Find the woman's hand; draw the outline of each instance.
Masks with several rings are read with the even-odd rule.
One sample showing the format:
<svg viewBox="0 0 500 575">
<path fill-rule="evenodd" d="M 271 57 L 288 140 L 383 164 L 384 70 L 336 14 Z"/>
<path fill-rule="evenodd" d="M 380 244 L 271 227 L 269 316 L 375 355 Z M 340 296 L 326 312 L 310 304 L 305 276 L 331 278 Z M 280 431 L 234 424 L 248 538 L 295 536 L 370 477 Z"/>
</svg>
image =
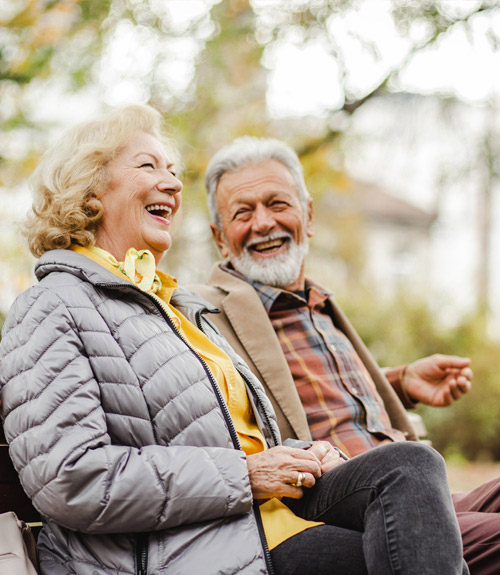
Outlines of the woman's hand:
<svg viewBox="0 0 500 575">
<path fill-rule="evenodd" d="M 302 486 L 311 488 L 322 473 L 320 460 L 312 449 L 304 450 L 282 446 L 278 446 L 259 453 L 247 456 L 247 465 L 254 499 L 265 499 L 284 496 L 299 499 L 303 494 L 302 487 L 292 485 L 302 481 Z"/>
<path fill-rule="evenodd" d="M 344 463 L 345 459 L 341 456 L 339 451 L 332 446 L 329 442 L 323 441 L 316 441 L 307 451 L 314 453 L 320 462 L 322 474 L 339 465 Z"/>
</svg>

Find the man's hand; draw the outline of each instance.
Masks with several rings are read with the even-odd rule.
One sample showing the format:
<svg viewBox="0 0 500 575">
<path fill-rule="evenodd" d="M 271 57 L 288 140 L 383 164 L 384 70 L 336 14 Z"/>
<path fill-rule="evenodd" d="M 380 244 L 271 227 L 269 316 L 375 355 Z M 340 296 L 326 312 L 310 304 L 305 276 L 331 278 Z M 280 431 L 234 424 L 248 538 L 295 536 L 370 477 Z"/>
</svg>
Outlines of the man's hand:
<svg viewBox="0 0 500 575">
<path fill-rule="evenodd" d="M 321 464 L 321 470 L 322 474 L 337 466 L 342 464 L 345 460 L 341 456 L 338 450 L 333 447 L 329 442 L 323 441 L 316 441 L 308 450 L 309 452 L 313 452 L 317 457 Z"/>
<path fill-rule="evenodd" d="M 450 405 L 471 389 L 471 381 L 473 374 L 470 368 L 470 359 L 453 356 L 436 354 L 416 361 L 406 367 L 401 385 L 412 399 L 429 405 L 441 407 Z"/>
<path fill-rule="evenodd" d="M 299 472 L 303 480 L 301 486 L 311 488 L 322 474 L 320 461 L 313 451 L 281 446 L 277 446 L 259 453 L 247 456 L 247 465 L 254 499 L 264 499 L 284 496 L 299 499 L 303 494 L 302 487 L 292 486 L 299 478 Z"/>
</svg>

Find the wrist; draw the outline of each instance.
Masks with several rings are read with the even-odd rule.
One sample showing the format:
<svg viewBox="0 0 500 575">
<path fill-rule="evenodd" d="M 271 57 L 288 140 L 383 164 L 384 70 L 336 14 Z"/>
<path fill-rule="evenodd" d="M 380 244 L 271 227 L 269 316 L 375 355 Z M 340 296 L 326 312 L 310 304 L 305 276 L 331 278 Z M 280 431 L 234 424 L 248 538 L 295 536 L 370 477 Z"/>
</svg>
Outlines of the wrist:
<svg viewBox="0 0 500 575">
<path fill-rule="evenodd" d="M 418 402 L 412 399 L 407 389 L 408 378 L 406 373 L 409 366 L 407 363 L 396 367 L 385 370 L 385 375 L 390 384 L 393 388 L 405 408 L 410 409 L 414 407 Z"/>
<path fill-rule="evenodd" d="M 400 374 L 400 384 L 401 392 L 408 407 L 415 407 L 419 404 L 418 400 L 413 399 L 408 391 L 408 382 L 407 371 L 410 364 L 406 364 L 402 366 Z"/>
</svg>

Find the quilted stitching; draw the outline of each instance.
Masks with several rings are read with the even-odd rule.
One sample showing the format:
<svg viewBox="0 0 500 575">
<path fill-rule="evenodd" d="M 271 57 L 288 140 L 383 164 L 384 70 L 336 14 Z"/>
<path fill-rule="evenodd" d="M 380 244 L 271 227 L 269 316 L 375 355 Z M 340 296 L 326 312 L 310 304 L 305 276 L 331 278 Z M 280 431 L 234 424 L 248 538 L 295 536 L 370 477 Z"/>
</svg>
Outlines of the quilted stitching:
<svg viewBox="0 0 500 575">
<path fill-rule="evenodd" d="M 18 298 L 6 320 L 0 350 L 0 384 L 5 425 L 15 463 L 25 487 L 43 514 L 52 521 L 46 528 L 57 551 L 53 556 L 47 547 L 44 532 L 39 540 L 48 570 L 66 575 L 75 572 L 90 575 L 95 568 L 95 556 L 102 560 L 102 574 L 125 575 L 134 572 L 134 539 L 118 533 L 129 530 L 160 531 L 156 536 L 163 544 L 150 547 L 151 575 L 156 575 L 175 558 L 175 572 L 190 575 L 204 553 L 206 541 L 219 546 L 222 571 L 264 575 L 265 568 L 257 530 L 250 511 L 252 501 L 244 455 L 234 450 L 225 421 L 203 365 L 170 328 L 154 304 L 145 295 L 134 292 L 125 284 L 119 291 L 91 285 L 85 278 L 85 273 L 103 284 L 101 268 L 92 262 L 84 274 L 77 266 L 87 264 L 84 257 L 70 252 L 49 253 L 38 269 L 42 282 Z M 239 563 L 223 552 L 229 537 L 238 550 Z M 192 522 L 191 529 L 177 529 L 178 522 Z M 246 367 L 233 357 L 247 377 L 252 377 Z M 225 345 L 213 329 L 210 336 L 220 344 Z M 268 410 L 267 399 L 262 399 L 262 409 Z M 194 498 L 196 505 L 185 505 Z"/>
</svg>

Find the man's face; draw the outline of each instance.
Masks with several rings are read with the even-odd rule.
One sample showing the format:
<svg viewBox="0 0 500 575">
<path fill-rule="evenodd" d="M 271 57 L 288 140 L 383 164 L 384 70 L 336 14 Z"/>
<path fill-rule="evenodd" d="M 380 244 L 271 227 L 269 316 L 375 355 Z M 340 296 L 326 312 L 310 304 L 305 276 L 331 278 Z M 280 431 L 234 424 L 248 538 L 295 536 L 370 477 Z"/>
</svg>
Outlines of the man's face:
<svg viewBox="0 0 500 575">
<path fill-rule="evenodd" d="M 275 160 L 268 160 L 257 164 L 252 164 L 232 172 L 228 172 L 221 177 L 217 189 L 217 199 L 222 229 L 212 223 L 212 232 L 223 257 L 229 257 L 234 267 L 250 279 L 289 289 L 303 289 L 303 262 L 307 248 L 307 238 L 312 235 L 312 206 L 310 200 L 306 214 L 300 201 L 294 179 L 287 167 Z"/>
</svg>

